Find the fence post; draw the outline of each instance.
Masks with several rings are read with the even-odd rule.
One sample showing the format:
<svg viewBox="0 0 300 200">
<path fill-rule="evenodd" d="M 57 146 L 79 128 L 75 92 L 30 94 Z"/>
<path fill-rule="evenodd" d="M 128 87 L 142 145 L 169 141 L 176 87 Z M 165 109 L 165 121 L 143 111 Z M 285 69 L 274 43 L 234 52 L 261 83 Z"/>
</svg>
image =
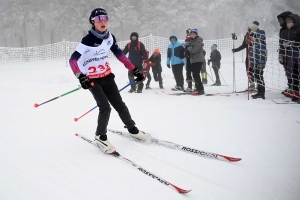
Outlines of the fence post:
<svg viewBox="0 0 300 200">
<path fill-rule="evenodd" d="M 151 52 L 150 50 L 149 55 L 151 55 L 154 50 L 154 41 L 153 36 L 154 35 L 150 34 L 150 48 Z"/>
<path fill-rule="evenodd" d="M 64 54 L 66 65 L 67 68 L 68 66 L 68 62 L 67 55 L 67 51 L 66 48 L 67 50 L 66 45 L 66 41 L 64 38 L 63 41 Z"/>
</svg>

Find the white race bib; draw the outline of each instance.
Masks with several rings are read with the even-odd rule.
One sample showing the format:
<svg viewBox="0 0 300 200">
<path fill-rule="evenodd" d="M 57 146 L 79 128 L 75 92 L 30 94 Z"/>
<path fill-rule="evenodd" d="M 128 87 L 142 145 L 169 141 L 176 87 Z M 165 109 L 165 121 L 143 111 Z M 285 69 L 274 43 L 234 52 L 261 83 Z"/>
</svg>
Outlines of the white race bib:
<svg viewBox="0 0 300 200">
<path fill-rule="evenodd" d="M 94 47 L 87 46 L 81 43 L 76 47 L 76 51 L 80 53 L 82 55 L 81 56 L 77 62 L 81 72 L 86 75 L 90 78 L 99 78 L 104 77 L 110 74 L 111 73 L 111 69 L 109 65 L 108 59 L 108 55 L 111 47 L 113 43 L 113 39 L 111 35 L 111 33 L 108 38 L 103 40 L 101 45 Z"/>
</svg>

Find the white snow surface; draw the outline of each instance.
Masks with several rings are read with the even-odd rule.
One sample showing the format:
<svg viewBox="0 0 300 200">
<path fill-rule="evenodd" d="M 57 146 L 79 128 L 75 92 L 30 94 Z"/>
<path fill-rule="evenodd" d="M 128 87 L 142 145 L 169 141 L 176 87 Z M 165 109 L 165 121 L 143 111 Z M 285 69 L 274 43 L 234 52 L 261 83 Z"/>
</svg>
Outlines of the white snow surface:
<svg viewBox="0 0 300 200">
<path fill-rule="evenodd" d="M 97 105 L 90 92 L 82 89 L 36 108 L 32 105 L 44 102 L 78 87 L 78 81 L 64 61 L 48 61 L 46 62 L 1 64 L 0 69 L 1 96 L 0 121 L 0 199 L 10 200 L 21 199 L 25 200 L 56 199 L 103 199 L 107 200 L 124 199 L 142 199 L 146 200 L 161 199 L 180 200 L 184 199 L 229 200 L 237 199 L 242 200 L 297 200 L 300 195 L 300 153 L 299 149 L 300 137 L 300 105 L 288 104 L 274 104 L 271 99 L 283 98 L 279 91 L 266 92 L 266 100 L 247 100 L 247 95 L 215 96 L 174 96 L 168 95 L 175 83 L 171 70 L 163 65 L 164 94 L 153 79 L 151 83 L 152 90 L 143 90 L 142 94 L 128 93 L 129 87 L 120 93 L 139 129 L 149 132 L 153 137 L 192 147 L 198 149 L 241 158 L 240 162 L 232 163 L 206 158 L 157 145 L 138 142 L 108 132 L 108 138 L 120 154 L 158 176 L 183 189 L 193 189 L 190 193 L 180 194 L 114 157 L 103 153 L 96 147 L 75 136 L 75 133 L 79 133 L 93 140 L 97 123 L 98 109 L 94 110 L 75 123 L 73 119 L 80 116 Z M 232 61 L 222 61 L 221 73 L 229 86 L 215 87 L 205 87 L 206 93 L 232 92 Z M 120 89 L 128 83 L 127 70 L 121 63 L 112 60 L 111 64 L 117 85 Z M 244 63 L 238 62 L 236 66 L 237 91 L 245 89 L 247 84 Z M 115 110 L 112 110 L 108 128 L 125 131 L 124 126 Z"/>
</svg>

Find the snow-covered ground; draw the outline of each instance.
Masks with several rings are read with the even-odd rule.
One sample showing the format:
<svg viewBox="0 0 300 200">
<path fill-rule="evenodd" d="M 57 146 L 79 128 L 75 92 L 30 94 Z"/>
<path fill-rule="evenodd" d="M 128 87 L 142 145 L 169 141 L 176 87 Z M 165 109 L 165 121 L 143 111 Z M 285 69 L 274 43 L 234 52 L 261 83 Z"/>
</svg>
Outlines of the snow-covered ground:
<svg viewBox="0 0 300 200">
<path fill-rule="evenodd" d="M 123 156 L 128 158 L 151 172 L 184 189 L 193 189 L 190 193 L 182 195 L 115 158 L 104 154 L 98 149 L 77 137 L 74 133 L 79 133 L 93 140 L 97 121 L 98 109 L 94 110 L 75 123 L 73 119 L 83 114 L 96 105 L 91 94 L 85 90 L 80 90 L 34 109 L 34 103 L 41 103 L 76 88 L 78 81 L 64 61 L 21 63 L 0 64 L 0 97 L 0 114 L 0 199 L 28 199 L 32 200 L 49 199 L 103 199 L 107 200 L 124 199 L 168 199 L 175 200 L 179 199 L 246 200 L 284 200 L 297 200 L 300 195 L 300 150 L 300 105 L 276 105 L 270 100 L 283 97 L 279 91 L 266 92 L 266 100 L 247 100 L 247 95 L 215 96 L 174 96 L 163 94 L 158 88 L 158 83 L 151 81 L 152 90 L 144 90 L 142 94 L 128 93 L 128 88 L 121 92 L 123 99 L 139 129 L 149 132 L 154 137 L 193 147 L 198 149 L 243 158 L 240 162 L 230 163 L 202 157 L 152 144 L 145 144 L 108 133 L 109 140 Z M 228 86 L 216 87 L 205 87 L 206 93 L 227 92 L 232 91 L 232 62 L 223 61 L 221 72 Z M 117 62 L 111 62 L 112 69 L 116 76 L 116 82 L 120 88 L 127 84 L 127 71 L 123 65 Z M 236 64 L 237 90 L 245 89 L 247 83 L 244 64 L 240 62 Z M 170 69 L 163 67 L 165 93 L 169 93 L 175 82 Z M 108 128 L 126 131 L 116 112 L 113 109 Z"/>
</svg>

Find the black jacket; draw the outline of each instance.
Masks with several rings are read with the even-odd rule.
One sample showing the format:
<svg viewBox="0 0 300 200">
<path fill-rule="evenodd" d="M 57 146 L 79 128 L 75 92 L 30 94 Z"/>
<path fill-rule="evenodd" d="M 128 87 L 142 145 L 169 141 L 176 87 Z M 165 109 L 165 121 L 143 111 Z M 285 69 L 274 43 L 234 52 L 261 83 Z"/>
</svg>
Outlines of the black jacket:
<svg viewBox="0 0 300 200">
<path fill-rule="evenodd" d="M 151 54 L 153 55 L 149 58 L 149 62 L 150 60 L 154 65 L 152 67 L 152 71 L 153 73 L 162 72 L 161 61 L 161 55 L 160 53 L 156 55 L 155 54 Z"/>
<path fill-rule="evenodd" d="M 219 69 L 220 69 L 221 63 L 220 64 L 221 59 L 221 55 L 219 51 L 217 49 L 213 51 L 212 51 L 210 55 L 210 60 L 212 63 L 212 67 L 218 66 L 216 67 Z"/>
<path fill-rule="evenodd" d="M 131 61 L 133 65 L 138 66 L 142 66 L 143 60 L 147 60 L 148 58 L 146 50 L 144 45 L 141 41 L 140 44 L 140 50 L 138 50 L 138 39 L 134 41 L 132 40 L 130 43 L 130 49 L 128 48 L 129 44 L 129 43 L 126 45 L 123 51 L 123 52 L 126 56 L 127 53 L 129 53 L 129 57 L 128 57 L 130 61 Z"/>
<path fill-rule="evenodd" d="M 277 17 L 278 21 L 280 17 L 281 18 L 285 21 L 284 22 L 281 26 L 280 33 L 279 31 L 279 36 L 281 39 L 281 35 L 283 31 L 287 29 L 286 23 L 285 20 L 288 16 L 292 14 L 291 12 L 287 11 L 285 12 L 284 12 L 278 15 Z"/>
<path fill-rule="evenodd" d="M 285 48 L 283 44 L 285 42 L 291 41 L 291 45 L 296 48 L 299 48 L 300 44 L 300 19 L 299 15 L 295 14 L 292 14 L 288 16 L 293 18 L 295 22 L 293 26 L 289 29 L 287 29 L 282 32 L 282 39 L 284 39 L 280 41 L 280 48 L 281 50 Z M 286 48 L 291 48 L 289 47 L 288 47 Z"/>
</svg>

